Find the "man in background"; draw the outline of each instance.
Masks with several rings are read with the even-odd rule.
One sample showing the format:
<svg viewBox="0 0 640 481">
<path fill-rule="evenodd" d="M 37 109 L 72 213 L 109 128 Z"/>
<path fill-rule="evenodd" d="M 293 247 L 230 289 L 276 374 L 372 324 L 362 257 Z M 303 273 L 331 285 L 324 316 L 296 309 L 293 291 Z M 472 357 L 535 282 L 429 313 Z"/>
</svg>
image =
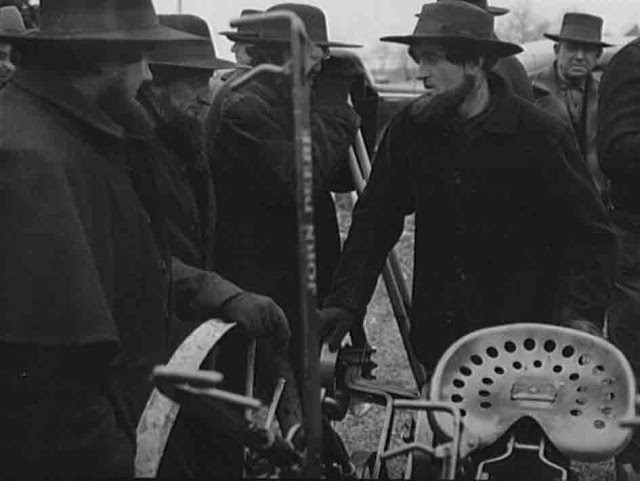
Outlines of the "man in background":
<svg viewBox="0 0 640 481">
<path fill-rule="evenodd" d="M 597 16 L 581 13 L 568 13 L 564 16 L 560 34 L 544 34 L 548 38 L 554 41 L 555 62 L 532 79 L 536 105 L 564 121 L 573 131 L 592 178 L 603 200 L 608 204 L 608 181 L 600 169 L 596 145 L 596 136 L 598 109 L 599 83 L 592 73 L 604 49 L 612 45 L 602 41 L 602 31 L 603 19 Z"/>
</svg>

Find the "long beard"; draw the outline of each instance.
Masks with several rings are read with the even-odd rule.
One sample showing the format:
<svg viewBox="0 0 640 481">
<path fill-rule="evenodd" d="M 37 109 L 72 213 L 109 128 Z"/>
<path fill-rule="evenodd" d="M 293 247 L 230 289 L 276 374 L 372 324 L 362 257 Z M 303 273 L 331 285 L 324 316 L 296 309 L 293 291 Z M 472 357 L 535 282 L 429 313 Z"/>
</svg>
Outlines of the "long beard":
<svg viewBox="0 0 640 481">
<path fill-rule="evenodd" d="M 172 149 L 182 155 L 185 160 L 197 161 L 204 156 L 205 148 L 203 123 L 192 109 L 182 110 L 172 102 L 169 94 L 161 89 L 157 89 L 151 85 L 144 85 L 138 96 L 139 100 L 154 119 L 158 136 L 170 144 Z"/>
<path fill-rule="evenodd" d="M 432 97 L 428 104 L 424 106 L 420 114 L 421 119 L 430 121 L 441 122 L 453 121 L 457 118 L 459 109 L 474 89 L 476 84 L 473 76 L 469 75 L 465 75 L 461 84 L 457 87 Z"/>
</svg>

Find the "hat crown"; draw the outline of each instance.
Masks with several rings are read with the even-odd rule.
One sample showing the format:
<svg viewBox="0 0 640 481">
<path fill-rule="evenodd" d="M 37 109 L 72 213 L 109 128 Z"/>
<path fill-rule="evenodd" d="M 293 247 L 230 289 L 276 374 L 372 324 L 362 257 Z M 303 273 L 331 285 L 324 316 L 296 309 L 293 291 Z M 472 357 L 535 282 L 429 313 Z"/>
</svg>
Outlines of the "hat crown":
<svg viewBox="0 0 640 481">
<path fill-rule="evenodd" d="M 256 25 L 252 24 L 243 24 L 238 27 L 237 30 L 238 33 L 251 34 L 257 34 L 259 29 Z M 251 15 L 262 13 L 262 11 L 254 9 L 243 9 L 241 12 L 241 17 Z"/>
<path fill-rule="evenodd" d="M 206 21 L 199 16 L 188 14 L 162 14 L 157 16 L 161 25 L 208 39 L 211 39 L 211 31 Z"/>
<path fill-rule="evenodd" d="M 324 43 L 328 42 L 328 32 L 326 18 L 323 11 L 319 8 L 314 6 L 292 3 L 285 3 L 275 5 L 266 10 L 267 12 L 288 11 L 297 15 L 303 23 L 310 39 L 316 43 Z M 260 37 L 265 38 L 279 38 L 289 36 L 289 21 L 273 20 L 262 22 L 260 30 Z"/>
<path fill-rule="evenodd" d="M 39 15 L 39 29 L 41 33 L 104 33 L 129 30 L 152 29 L 159 25 L 151 0 L 41 0 Z"/>
<path fill-rule="evenodd" d="M 16 6 L 11 5 L 11 6 L 0 7 L 0 31 L 11 33 L 24 33 L 26 29 L 22 16 Z"/>
<path fill-rule="evenodd" d="M 441 1 L 424 5 L 414 31 L 414 36 L 424 36 L 428 37 L 437 36 L 446 36 L 465 37 L 489 40 L 493 38 L 494 20 L 493 16 L 480 8 L 464 1 L 452 0 L 439 0 Z"/>
<path fill-rule="evenodd" d="M 567 13 L 563 18 L 563 22 L 559 36 L 570 38 L 583 38 L 586 40 L 600 41 L 602 37 L 603 18 L 589 14 L 579 13 Z"/>
</svg>

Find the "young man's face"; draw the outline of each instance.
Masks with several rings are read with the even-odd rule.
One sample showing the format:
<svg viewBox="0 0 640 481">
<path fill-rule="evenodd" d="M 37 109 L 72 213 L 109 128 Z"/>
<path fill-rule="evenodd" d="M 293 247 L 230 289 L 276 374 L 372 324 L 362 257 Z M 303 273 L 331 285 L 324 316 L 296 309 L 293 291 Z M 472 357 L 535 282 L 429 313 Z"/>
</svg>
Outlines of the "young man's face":
<svg viewBox="0 0 640 481">
<path fill-rule="evenodd" d="M 11 60 L 12 47 L 8 44 L 4 43 L 0 43 L 0 86 L 8 82 L 15 69 L 15 67 Z"/>
<path fill-rule="evenodd" d="M 426 43 L 422 43 L 412 47 L 412 53 L 415 59 L 419 63 L 418 76 L 422 81 L 425 88 L 427 96 L 434 97 L 459 88 L 462 86 L 468 72 L 464 65 L 454 64 L 446 59 L 445 51 L 443 47 L 437 45 Z"/>
<path fill-rule="evenodd" d="M 586 78 L 588 74 L 592 72 L 596 65 L 602 53 L 602 49 L 596 45 L 578 42 L 568 41 L 562 41 L 555 45 L 555 49 L 558 71 L 562 77 L 571 80 L 575 79 L 580 80 Z"/>
</svg>

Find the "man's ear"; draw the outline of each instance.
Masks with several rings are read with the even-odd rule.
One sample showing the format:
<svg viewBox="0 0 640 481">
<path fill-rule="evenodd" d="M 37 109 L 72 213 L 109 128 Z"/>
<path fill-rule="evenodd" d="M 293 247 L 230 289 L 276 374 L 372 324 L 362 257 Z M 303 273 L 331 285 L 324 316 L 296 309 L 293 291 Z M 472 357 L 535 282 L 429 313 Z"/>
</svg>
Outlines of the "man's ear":
<svg viewBox="0 0 640 481">
<path fill-rule="evenodd" d="M 560 47 L 560 44 L 558 43 L 554 43 L 553 49 L 554 47 L 554 53 L 557 55 L 559 51 Z"/>
<path fill-rule="evenodd" d="M 600 59 L 603 54 L 603 49 L 604 48 L 600 47 L 597 52 L 596 54 L 596 58 L 599 59 Z"/>
</svg>

